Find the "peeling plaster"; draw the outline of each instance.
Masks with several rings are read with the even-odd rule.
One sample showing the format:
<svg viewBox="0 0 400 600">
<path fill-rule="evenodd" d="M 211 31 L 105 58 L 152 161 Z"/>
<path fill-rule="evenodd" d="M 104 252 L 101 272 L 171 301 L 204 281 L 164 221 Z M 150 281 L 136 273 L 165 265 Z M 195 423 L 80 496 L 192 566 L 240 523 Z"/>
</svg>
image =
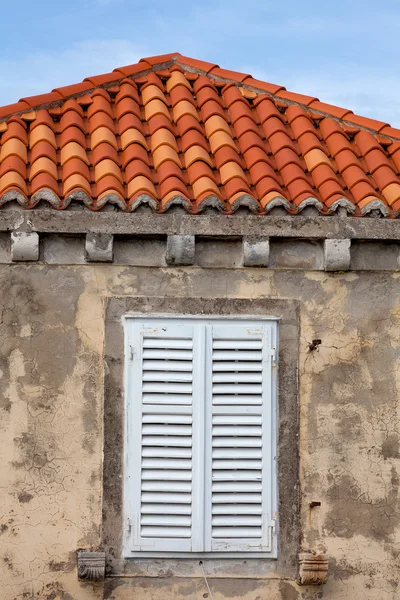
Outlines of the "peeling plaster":
<svg viewBox="0 0 400 600">
<path fill-rule="evenodd" d="M 321 588 L 299 588 L 294 582 L 272 577 L 237 579 L 212 578 L 209 583 L 216 600 L 348 600 L 396 600 L 399 595 L 400 518 L 399 493 L 400 477 L 399 432 L 400 414 L 400 274 L 385 272 L 330 273 L 249 269 L 177 268 L 133 268 L 108 265 L 52 266 L 24 265 L 0 267 L 0 370 L 1 374 L 0 427 L 2 440 L 0 538 L 0 578 L 2 582 L 2 600 L 125 600 L 134 596 L 145 600 L 203 598 L 207 591 L 202 577 L 110 578 L 103 584 L 81 584 L 76 579 L 75 552 L 78 547 L 97 547 L 101 542 L 104 311 L 107 298 L 120 295 L 221 298 L 263 298 L 294 299 L 300 301 L 300 437 L 303 546 L 326 552 L 331 559 L 328 583 Z M 310 341 L 321 338 L 321 344 L 310 352 Z M 309 510 L 309 502 L 321 501 L 321 508 Z"/>
</svg>

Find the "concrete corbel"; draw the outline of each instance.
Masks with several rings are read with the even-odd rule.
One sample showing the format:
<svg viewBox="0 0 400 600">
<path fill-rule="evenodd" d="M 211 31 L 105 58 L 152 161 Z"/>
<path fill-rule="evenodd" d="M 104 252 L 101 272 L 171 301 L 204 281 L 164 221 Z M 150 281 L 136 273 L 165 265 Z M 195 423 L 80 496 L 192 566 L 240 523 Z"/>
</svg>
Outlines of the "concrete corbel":
<svg viewBox="0 0 400 600">
<path fill-rule="evenodd" d="M 12 261 L 38 261 L 39 257 L 39 235 L 35 232 L 11 232 L 11 257 Z"/>
<path fill-rule="evenodd" d="M 269 263 L 269 253 L 270 255 L 269 239 L 265 237 L 243 237 L 243 266 L 248 267 L 267 267 Z"/>
<path fill-rule="evenodd" d="M 325 271 L 347 271 L 350 267 L 350 255 L 351 239 L 326 239 L 324 242 L 324 267 Z"/>
<path fill-rule="evenodd" d="M 86 235 L 85 246 L 85 256 L 87 262 L 112 262 L 113 258 L 113 235 L 109 234 L 89 233 Z"/>
<path fill-rule="evenodd" d="M 195 249 L 195 236 L 191 235 L 169 235 L 167 239 L 166 262 L 168 265 L 183 266 L 194 265 Z"/>
</svg>

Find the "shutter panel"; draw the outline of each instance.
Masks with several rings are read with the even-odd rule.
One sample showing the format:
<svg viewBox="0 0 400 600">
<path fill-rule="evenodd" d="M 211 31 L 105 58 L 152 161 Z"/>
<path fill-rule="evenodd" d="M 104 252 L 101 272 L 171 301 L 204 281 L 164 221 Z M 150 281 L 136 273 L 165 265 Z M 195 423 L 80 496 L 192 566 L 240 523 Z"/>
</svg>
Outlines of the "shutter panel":
<svg viewBox="0 0 400 600">
<path fill-rule="evenodd" d="M 201 454 L 198 447 L 201 439 L 199 433 L 204 424 L 203 419 L 204 409 L 202 379 L 200 375 L 202 343 L 202 330 L 192 325 L 181 325 L 153 322 L 146 324 L 137 323 L 134 328 L 133 362 L 131 375 L 132 389 L 129 395 L 132 403 L 131 446 L 134 454 L 128 458 L 133 483 L 129 487 L 131 496 L 128 500 L 133 514 L 131 550 L 150 551 L 176 551 L 185 552 L 199 549 L 202 511 L 204 505 L 197 491 L 204 482 L 204 468 L 199 469 Z"/>
<path fill-rule="evenodd" d="M 272 450 L 273 440 L 272 429 L 271 356 L 271 326 L 253 324 L 249 326 L 213 325 L 210 343 L 211 349 L 211 387 L 209 411 L 211 415 L 211 455 L 209 462 L 208 475 L 212 480 L 206 505 L 211 506 L 208 528 L 208 550 L 215 551 L 259 552 L 272 550 L 271 524 L 273 491 L 272 486 Z"/>
</svg>

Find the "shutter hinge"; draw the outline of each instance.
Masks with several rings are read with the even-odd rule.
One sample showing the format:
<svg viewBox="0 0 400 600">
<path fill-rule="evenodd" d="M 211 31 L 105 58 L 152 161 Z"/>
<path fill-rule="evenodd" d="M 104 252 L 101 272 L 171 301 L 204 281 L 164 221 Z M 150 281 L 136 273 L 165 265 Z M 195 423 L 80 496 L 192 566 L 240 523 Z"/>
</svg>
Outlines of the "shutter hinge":
<svg viewBox="0 0 400 600">
<path fill-rule="evenodd" d="M 274 535 L 276 531 L 276 520 L 274 519 L 272 519 L 269 524 L 269 527 L 271 530 L 272 535 Z"/>
<path fill-rule="evenodd" d="M 276 352 L 276 348 L 274 345 L 271 349 L 271 355 L 272 365 L 275 366 L 276 366 L 276 361 L 277 357 Z"/>
<path fill-rule="evenodd" d="M 130 535 L 132 530 L 132 523 L 130 518 L 128 516 L 127 521 L 127 531 L 128 535 Z"/>
</svg>

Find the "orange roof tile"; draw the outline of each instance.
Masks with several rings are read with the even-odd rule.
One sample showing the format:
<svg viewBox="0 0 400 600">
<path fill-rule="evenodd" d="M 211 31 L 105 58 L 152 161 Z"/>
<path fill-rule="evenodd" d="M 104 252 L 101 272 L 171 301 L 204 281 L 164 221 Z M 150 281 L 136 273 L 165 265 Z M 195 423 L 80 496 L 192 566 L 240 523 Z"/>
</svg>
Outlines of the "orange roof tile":
<svg viewBox="0 0 400 600">
<path fill-rule="evenodd" d="M 253 79 L 251 75 L 223 69 L 216 65 L 174 53 L 142 59 L 135 65 L 116 68 L 113 72 L 85 78 L 84 82 L 56 89 L 46 94 L 24 98 L 17 103 L 0 108 L 0 205 L 15 199 L 25 208 L 33 208 L 42 198 L 58 209 L 66 209 L 72 200 L 82 202 L 93 210 L 101 209 L 109 200 L 125 211 L 133 211 L 143 201 L 160 213 L 166 211 L 172 203 L 180 203 L 189 212 L 196 213 L 211 205 L 228 214 L 242 206 L 261 215 L 280 205 L 293 215 L 311 203 L 323 214 L 333 213 L 340 205 L 359 217 L 380 206 L 382 216 L 397 217 L 400 213 L 400 131 L 382 122 L 355 115 L 351 110 L 331 105 L 312 97 L 288 91 L 282 86 Z"/>
</svg>

